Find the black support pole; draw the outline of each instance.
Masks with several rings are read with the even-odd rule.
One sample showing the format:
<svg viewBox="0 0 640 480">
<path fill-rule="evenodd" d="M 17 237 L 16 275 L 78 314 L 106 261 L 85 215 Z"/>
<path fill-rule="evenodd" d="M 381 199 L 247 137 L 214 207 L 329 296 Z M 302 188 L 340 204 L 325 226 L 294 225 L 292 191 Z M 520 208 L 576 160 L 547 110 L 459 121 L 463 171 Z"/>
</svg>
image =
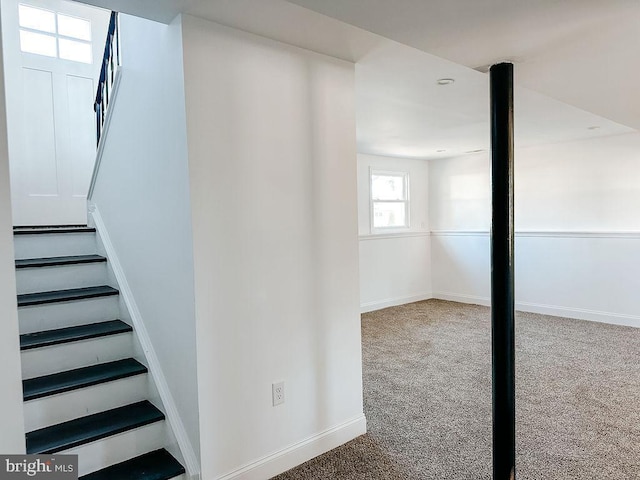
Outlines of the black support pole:
<svg viewBox="0 0 640 480">
<path fill-rule="evenodd" d="M 514 298 L 514 166 L 513 143 L 513 64 L 501 63 L 490 67 L 491 121 L 492 172 L 492 216 L 491 249 L 492 264 L 491 273 L 492 292 L 491 296 L 492 336 L 493 420 L 493 480 L 515 480 L 515 353 L 514 330 L 515 305 Z"/>
</svg>

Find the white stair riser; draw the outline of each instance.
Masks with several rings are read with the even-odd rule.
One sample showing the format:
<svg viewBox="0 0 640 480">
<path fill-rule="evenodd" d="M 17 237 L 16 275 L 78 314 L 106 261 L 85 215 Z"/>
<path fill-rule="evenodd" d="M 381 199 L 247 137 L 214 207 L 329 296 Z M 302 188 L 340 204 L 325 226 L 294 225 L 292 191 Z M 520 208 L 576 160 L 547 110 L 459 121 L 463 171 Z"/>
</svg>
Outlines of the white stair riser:
<svg viewBox="0 0 640 480">
<path fill-rule="evenodd" d="M 24 406 L 26 431 L 33 431 L 85 416 L 132 404 L 149 398 L 151 379 L 147 373 L 25 402 Z M 21 355 L 23 378 L 27 379 L 77 368 L 131 357 L 134 350 L 133 333 L 115 335 L 23 351 Z M 78 455 L 80 476 L 111 466 L 164 447 L 170 437 L 166 422 L 161 421 L 58 453 Z M 110 320 L 120 318 L 121 300 L 117 295 L 78 301 L 56 303 L 19 308 L 20 333 L 30 333 Z M 95 263 L 20 269 L 16 271 L 17 291 L 21 294 L 110 284 L 108 266 L 104 263 Z M 95 233 L 14 236 L 15 255 L 17 259 L 83 255 L 98 253 Z M 188 475 L 179 475 L 173 480 L 188 480 Z"/>
<path fill-rule="evenodd" d="M 55 303 L 18 308 L 18 313 L 20 328 L 20 333 L 29 333 L 60 328 L 117 319 L 119 315 L 118 296 L 110 296 L 108 297 L 101 297 L 78 301 Z"/>
<path fill-rule="evenodd" d="M 112 465 L 125 461 L 146 453 L 162 448 L 165 440 L 165 421 L 156 423 L 113 436 L 75 448 L 56 453 L 79 455 L 79 475 L 81 476 Z"/>
<path fill-rule="evenodd" d="M 84 416 L 93 414 L 141 401 L 147 398 L 148 386 L 148 378 L 147 374 L 142 374 L 81 389 L 25 402 L 24 407 L 25 425 L 26 431 L 31 431 L 60 423 Z"/>
<path fill-rule="evenodd" d="M 60 266 L 16 269 L 16 282 L 18 294 L 40 292 L 94 286 L 102 285 L 108 282 L 106 262 L 98 263 L 80 264 Z"/>
<path fill-rule="evenodd" d="M 47 234 L 25 235 L 14 235 L 15 259 L 40 258 L 73 255 L 95 254 L 97 251 L 95 233 L 74 233 L 72 234 Z"/>
<path fill-rule="evenodd" d="M 131 357 L 133 353 L 132 332 L 81 341 L 22 351 L 21 355 L 22 365 L 22 378 L 26 379 L 92 365 Z"/>
</svg>

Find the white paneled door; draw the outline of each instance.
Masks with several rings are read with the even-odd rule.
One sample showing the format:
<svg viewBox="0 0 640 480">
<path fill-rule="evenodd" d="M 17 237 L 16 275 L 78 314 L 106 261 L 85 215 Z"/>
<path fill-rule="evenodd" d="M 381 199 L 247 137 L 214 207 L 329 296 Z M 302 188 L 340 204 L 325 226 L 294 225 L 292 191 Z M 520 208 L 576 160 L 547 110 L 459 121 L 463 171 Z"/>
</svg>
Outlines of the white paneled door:
<svg viewBox="0 0 640 480">
<path fill-rule="evenodd" d="M 95 159 L 96 149 L 95 117 L 93 106 L 109 19 L 110 12 L 76 3 L 59 0 L 2 0 L 2 25 L 4 46 L 13 221 L 14 225 L 85 224 L 87 219 L 86 208 L 86 197 Z"/>
</svg>

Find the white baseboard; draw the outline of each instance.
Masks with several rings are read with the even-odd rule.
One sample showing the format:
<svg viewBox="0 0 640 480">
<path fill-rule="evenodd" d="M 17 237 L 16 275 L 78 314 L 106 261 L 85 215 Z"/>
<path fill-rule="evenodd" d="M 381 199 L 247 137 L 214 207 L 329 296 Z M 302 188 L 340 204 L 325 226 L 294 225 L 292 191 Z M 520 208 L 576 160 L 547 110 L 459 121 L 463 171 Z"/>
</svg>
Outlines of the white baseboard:
<svg viewBox="0 0 640 480">
<path fill-rule="evenodd" d="M 460 294 L 449 292 L 433 292 L 432 298 L 436 299 L 449 301 L 461 303 L 473 304 L 486 306 L 490 306 L 490 298 L 486 297 L 468 295 L 464 294 Z"/>
<path fill-rule="evenodd" d="M 164 408 L 167 422 L 172 430 L 184 459 L 186 471 L 190 479 L 195 480 L 200 479 L 200 465 L 181 418 L 158 359 L 142 317 L 138 308 L 122 267 L 103 220 L 97 206 L 92 204 L 89 211 L 98 234 L 102 242 L 109 263 L 117 281 L 120 294 L 130 314 L 135 331 L 145 355 L 149 372 L 156 386 Z"/>
<path fill-rule="evenodd" d="M 265 480 L 284 472 L 333 449 L 361 435 L 366 433 L 366 420 L 363 413 L 353 419 L 319 433 L 279 451 L 244 466 L 217 478 L 217 480 Z"/>
<path fill-rule="evenodd" d="M 536 313 L 554 316 L 571 318 L 596 322 L 640 328 L 640 316 L 631 315 L 591 310 L 573 307 L 540 304 L 528 302 L 516 302 L 516 309 L 519 311 Z M 490 306 L 490 298 L 486 297 L 466 295 L 449 292 L 434 292 L 432 298 L 451 301 L 462 303 L 475 304 L 486 306 Z"/>
<path fill-rule="evenodd" d="M 402 297 L 399 297 L 364 303 L 361 304 L 361 313 L 365 313 L 378 310 L 389 307 L 401 305 L 426 300 L 433 298 L 432 293 L 425 293 Z"/>
<path fill-rule="evenodd" d="M 629 315 L 609 312 L 596 311 L 592 310 L 559 306 L 538 304 L 523 302 L 518 302 L 515 307 L 521 311 L 578 319 L 625 326 L 640 328 L 640 316 Z"/>
</svg>

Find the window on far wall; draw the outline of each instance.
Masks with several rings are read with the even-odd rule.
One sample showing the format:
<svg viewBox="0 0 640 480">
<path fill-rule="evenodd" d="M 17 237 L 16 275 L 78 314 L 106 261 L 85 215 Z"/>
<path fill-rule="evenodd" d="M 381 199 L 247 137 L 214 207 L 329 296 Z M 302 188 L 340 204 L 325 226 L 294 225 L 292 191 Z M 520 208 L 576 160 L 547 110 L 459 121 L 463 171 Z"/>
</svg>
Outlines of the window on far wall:
<svg viewBox="0 0 640 480">
<path fill-rule="evenodd" d="M 91 31 L 91 21 L 23 4 L 19 4 L 20 47 L 23 52 L 52 57 L 57 57 L 61 59 L 90 64 L 92 63 Z"/>
<path fill-rule="evenodd" d="M 393 172 L 370 170 L 370 177 L 371 207 L 371 223 L 373 231 L 407 228 L 409 227 L 409 175 L 405 172 Z"/>
</svg>

